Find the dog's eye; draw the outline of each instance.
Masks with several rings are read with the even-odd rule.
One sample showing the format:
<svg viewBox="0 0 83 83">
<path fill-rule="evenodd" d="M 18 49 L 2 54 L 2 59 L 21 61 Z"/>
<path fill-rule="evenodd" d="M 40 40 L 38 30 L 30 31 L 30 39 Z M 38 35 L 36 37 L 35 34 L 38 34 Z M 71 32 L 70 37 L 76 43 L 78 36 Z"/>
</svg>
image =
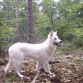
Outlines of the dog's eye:
<svg viewBox="0 0 83 83">
<path fill-rule="evenodd" d="M 57 39 L 56 37 L 55 40 Z"/>
</svg>

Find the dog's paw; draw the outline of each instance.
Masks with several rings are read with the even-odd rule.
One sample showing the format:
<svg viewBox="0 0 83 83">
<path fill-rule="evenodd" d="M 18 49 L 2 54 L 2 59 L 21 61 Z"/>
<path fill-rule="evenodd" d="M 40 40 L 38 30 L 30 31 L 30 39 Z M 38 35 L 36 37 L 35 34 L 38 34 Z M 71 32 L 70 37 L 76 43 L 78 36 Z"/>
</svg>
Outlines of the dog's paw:
<svg viewBox="0 0 83 83">
<path fill-rule="evenodd" d="M 52 78 L 56 76 L 54 73 L 50 73 L 50 78 Z"/>
<path fill-rule="evenodd" d="M 22 79 L 24 78 L 24 75 L 22 75 L 18 76 Z"/>
<path fill-rule="evenodd" d="M 34 81 L 30 82 L 32 83 L 36 83 L 35 79 Z"/>
<path fill-rule="evenodd" d="M 4 73 L 7 74 L 7 68 L 4 68 Z"/>
</svg>

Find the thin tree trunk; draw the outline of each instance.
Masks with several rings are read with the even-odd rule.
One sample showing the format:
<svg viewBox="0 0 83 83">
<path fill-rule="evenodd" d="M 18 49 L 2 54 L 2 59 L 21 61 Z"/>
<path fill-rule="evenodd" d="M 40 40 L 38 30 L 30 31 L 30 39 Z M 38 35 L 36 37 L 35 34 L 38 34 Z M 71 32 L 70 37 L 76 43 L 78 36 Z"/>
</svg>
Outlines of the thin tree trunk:
<svg viewBox="0 0 83 83">
<path fill-rule="evenodd" d="M 27 37 L 28 42 L 33 43 L 34 39 L 33 35 L 34 35 L 33 20 L 32 7 L 32 0 L 28 0 L 28 39 Z"/>
<path fill-rule="evenodd" d="M 17 34 L 18 38 L 17 36 L 18 41 L 22 42 L 23 41 L 22 36 L 21 27 L 20 26 L 19 19 L 19 15 L 20 11 L 19 13 L 19 7 L 17 5 L 16 10 L 16 17 L 17 21 L 16 25 L 17 29 Z M 16 0 L 17 4 L 19 4 L 19 0 Z"/>
<path fill-rule="evenodd" d="M 7 0 L 5 4 L 6 10 L 6 21 L 8 22 L 10 18 L 9 16 L 10 10 L 10 2 L 8 1 Z"/>
<path fill-rule="evenodd" d="M 1 55 L 1 44 L 0 46 L 0 57 Z"/>
</svg>

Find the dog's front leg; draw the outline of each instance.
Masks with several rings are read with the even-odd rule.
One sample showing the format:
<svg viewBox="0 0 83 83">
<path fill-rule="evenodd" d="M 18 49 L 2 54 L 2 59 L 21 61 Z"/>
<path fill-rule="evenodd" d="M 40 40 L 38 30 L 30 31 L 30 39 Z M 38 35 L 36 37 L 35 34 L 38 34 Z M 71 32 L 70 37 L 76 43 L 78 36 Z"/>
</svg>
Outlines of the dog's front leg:
<svg viewBox="0 0 83 83">
<path fill-rule="evenodd" d="M 45 72 L 49 73 L 50 75 L 50 77 L 54 77 L 56 75 L 53 73 L 51 73 L 49 66 L 49 65 L 48 61 L 44 61 L 44 64 L 43 62 Z"/>
<path fill-rule="evenodd" d="M 41 62 L 37 62 L 36 69 L 36 71 L 38 74 L 41 67 Z"/>
<path fill-rule="evenodd" d="M 45 72 L 49 73 L 50 74 L 51 74 L 48 61 L 44 61 L 43 64 Z"/>
</svg>

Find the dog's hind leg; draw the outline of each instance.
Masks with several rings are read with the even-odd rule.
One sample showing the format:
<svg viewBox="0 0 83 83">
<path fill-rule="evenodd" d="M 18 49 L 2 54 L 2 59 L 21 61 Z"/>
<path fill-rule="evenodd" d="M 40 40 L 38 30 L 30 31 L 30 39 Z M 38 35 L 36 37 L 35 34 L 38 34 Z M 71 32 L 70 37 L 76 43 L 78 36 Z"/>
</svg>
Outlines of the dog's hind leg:
<svg viewBox="0 0 83 83">
<path fill-rule="evenodd" d="M 15 59 L 17 61 L 13 64 L 15 65 L 15 70 L 18 76 L 22 78 L 24 77 L 20 72 L 20 66 L 22 63 L 24 59 L 23 54 L 19 52 Z"/>
<path fill-rule="evenodd" d="M 18 76 L 22 78 L 24 77 L 20 72 L 20 64 L 17 64 L 15 70 Z"/>
<path fill-rule="evenodd" d="M 9 61 L 4 71 L 5 71 L 5 74 L 9 71 L 12 66 L 12 61 L 10 59 Z"/>
</svg>

